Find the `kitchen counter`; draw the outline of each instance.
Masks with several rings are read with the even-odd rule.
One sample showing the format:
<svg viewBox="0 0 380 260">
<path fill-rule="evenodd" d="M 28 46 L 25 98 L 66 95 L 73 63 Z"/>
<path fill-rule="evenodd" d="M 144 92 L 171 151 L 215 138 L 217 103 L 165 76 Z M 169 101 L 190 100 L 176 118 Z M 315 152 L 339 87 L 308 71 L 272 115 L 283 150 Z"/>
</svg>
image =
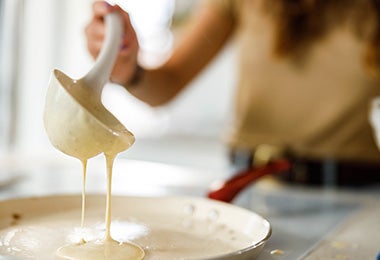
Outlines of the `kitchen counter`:
<svg viewBox="0 0 380 260">
<path fill-rule="evenodd" d="M 347 220 L 334 232 L 326 237 L 312 250 L 305 256 L 305 259 L 375 259 L 377 253 L 380 255 L 380 205 L 377 200 L 372 203 L 369 203 L 361 208 L 359 211 Z"/>
<path fill-rule="evenodd" d="M 310 188 L 285 185 L 266 177 L 239 195 L 233 203 L 237 205 L 254 211 L 268 219 L 272 226 L 273 232 L 271 237 L 258 259 L 263 260 L 275 259 L 282 260 L 307 259 L 375 259 L 380 249 L 380 188 L 376 187 L 358 190 L 343 190 L 328 188 Z M 180 195 L 205 196 L 208 187 L 214 180 L 227 177 L 229 172 L 216 172 L 136 160 L 118 159 L 115 161 L 113 194 L 118 195 L 156 196 L 171 195 Z M 81 190 L 81 166 L 79 161 L 64 157 L 60 159 L 43 159 L 24 157 L 22 158 L 8 158 L 0 160 L 0 200 L 4 199 L 33 196 L 42 196 L 56 194 L 79 194 Z M 104 161 L 98 157 L 88 163 L 88 180 L 87 189 L 88 193 L 105 193 Z"/>
<path fill-rule="evenodd" d="M 375 259 L 380 249 L 380 196 L 379 189 L 375 187 L 362 190 L 341 190 L 299 187 L 286 185 L 274 187 L 267 186 L 257 187 L 264 183 L 259 183 L 253 188 L 252 197 L 257 196 L 250 208 L 259 213 L 271 222 L 273 229 L 273 234 L 264 251 L 259 258 L 260 260 L 275 259 L 362 259 Z M 271 250 L 280 249 L 284 253 L 280 255 L 272 255 Z"/>
</svg>

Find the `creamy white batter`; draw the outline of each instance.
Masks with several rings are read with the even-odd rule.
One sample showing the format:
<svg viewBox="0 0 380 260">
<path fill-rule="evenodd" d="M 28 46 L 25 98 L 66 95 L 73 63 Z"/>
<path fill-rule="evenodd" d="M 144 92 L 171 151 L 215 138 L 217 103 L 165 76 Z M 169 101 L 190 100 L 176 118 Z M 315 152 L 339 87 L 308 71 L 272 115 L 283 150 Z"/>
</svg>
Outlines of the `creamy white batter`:
<svg viewBox="0 0 380 260">
<path fill-rule="evenodd" d="M 145 205 L 135 205 L 127 210 L 122 205 L 128 203 L 128 199 L 124 201 L 119 198 L 115 201 L 115 212 L 117 217 L 112 222 L 112 235 L 115 240 L 139 245 L 145 252 L 144 260 L 168 260 L 201 259 L 233 252 L 251 245 L 253 241 L 258 241 L 249 234 L 244 234 L 243 230 L 234 230 L 216 220 L 202 219 L 187 213 L 180 208 L 181 214 L 172 211 L 157 213 L 157 209 L 145 210 Z M 22 217 L 17 225 L 0 229 L 0 255 L 8 255 L 21 256 L 30 259 L 48 260 L 61 259 L 56 255 L 56 250 L 63 245 L 78 245 L 83 237 L 86 241 L 96 241 L 104 239 L 105 233 L 105 223 L 101 216 L 104 211 L 104 202 L 99 195 L 95 198 L 90 196 L 88 202 L 86 213 L 86 224 L 84 230 L 80 228 L 78 219 L 81 209 L 73 206 L 74 198 L 69 204 L 68 210 L 57 211 L 56 209 L 37 209 L 42 212 L 34 217 Z M 67 207 L 68 203 L 62 203 Z"/>
<path fill-rule="evenodd" d="M 112 239 L 105 239 L 107 240 L 93 241 L 87 242 L 61 247 L 57 252 L 57 256 L 67 259 L 76 259 L 80 260 L 99 259 L 115 260 L 126 259 L 143 259 L 145 253 L 138 246 L 128 243 L 121 243 L 116 241 Z"/>
<path fill-rule="evenodd" d="M 94 259 L 99 260 L 139 260 L 143 259 L 145 254 L 142 248 L 137 245 L 127 242 L 118 242 L 111 237 L 111 204 L 112 182 L 112 174 L 113 164 L 116 154 L 110 154 L 112 155 L 105 154 L 107 169 L 107 195 L 105 217 L 105 224 L 106 230 L 103 238 L 90 241 L 86 241 L 83 236 L 83 235 L 78 243 L 72 243 L 58 248 L 56 255 L 61 258 L 75 260 L 90 260 Z M 81 229 L 83 230 L 84 226 L 86 193 L 85 191 L 87 160 L 82 160 L 83 170 L 82 206 Z"/>
<path fill-rule="evenodd" d="M 127 214 L 119 212 L 129 205 L 120 204 L 115 208 L 118 216 L 131 216 L 138 213 L 134 219 L 119 219 L 111 222 L 112 168 L 114 160 L 117 154 L 129 148 L 134 142 L 134 137 L 102 104 L 99 98 L 79 83 L 56 71 L 57 83 L 65 86 L 70 92 L 51 93 L 52 100 L 47 99 L 47 107 L 55 108 L 45 115 L 45 126 L 52 144 L 61 151 L 79 159 L 83 166 L 83 176 L 82 209 L 44 211 L 25 219 L 21 218 L 5 228 L 0 220 L 0 255 L 10 255 L 42 260 L 60 259 L 83 260 L 103 260 L 157 260 L 202 259 L 233 252 L 252 245 L 252 238 L 243 233 L 229 228 L 218 220 L 218 213 L 211 208 L 208 217 L 195 218 L 196 209 L 191 205 L 182 205 L 185 209 L 182 215 L 174 214 L 177 208 L 161 212 L 157 216 L 157 204 L 149 206 L 156 209 L 147 214 L 140 214 L 145 206 L 137 205 Z M 101 213 L 98 204 L 86 207 L 86 176 L 87 160 L 100 153 L 104 153 L 107 167 L 107 192 L 105 220 L 99 220 Z M 71 114 L 67 115 L 63 113 L 57 116 L 61 111 L 55 103 L 63 105 L 61 109 L 68 107 Z M 81 226 L 77 228 L 78 216 L 81 212 Z M 113 227 L 112 234 L 115 238 L 111 237 L 111 223 Z M 73 129 L 80 132 L 71 133 Z M 76 102 L 80 102 L 83 107 L 79 106 Z M 98 197 L 95 202 L 99 203 Z"/>
<path fill-rule="evenodd" d="M 100 153 L 105 154 L 107 169 L 107 200 L 105 217 L 106 231 L 104 238 L 96 241 L 87 241 L 83 238 L 76 244 L 66 245 L 58 249 L 57 255 L 63 258 L 76 260 L 85 259 L 124 259 L 139 260 L 144 257 L 144 252 L 140 247 L 126 242 L 120 243 L 112 239 L 111 234 L 111 203 L 112 181 L 112 172 L 113 162 L 117 154 L 129 148 L 134 142 L 134 136 L 102 105 L 100 93 L 85 84 L 83 80 L 72 80 L 64 74 L 55 70 L 53 80 L 48 92 L 46 103 L 44 120 L 47 133 L 52 144 L 61 151 L 80 160 L 83 166 L 83 181 L 81 226 L 83 230 L 85 219 L 85 189 L 87 161 L 90 158 Z M 58 117 L 59 108 L 61 110 Z"/>
</svg>

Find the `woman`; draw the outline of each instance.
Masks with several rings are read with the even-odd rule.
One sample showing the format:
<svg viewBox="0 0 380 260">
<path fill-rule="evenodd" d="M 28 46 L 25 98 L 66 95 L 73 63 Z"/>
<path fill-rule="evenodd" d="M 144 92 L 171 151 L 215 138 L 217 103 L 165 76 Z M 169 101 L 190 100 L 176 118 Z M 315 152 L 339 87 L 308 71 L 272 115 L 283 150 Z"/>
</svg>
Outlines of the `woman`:
<svg viewBox="0 0 380 260">
<path fill-rule="evenodd" d="M 138 43 L 135 32 L 126 13 L 117 6 L 110 6 L 104 2 L 96 2 L 93 6 L 93 17 L 86 29 L 89 51 L 94 57 L 98 55 L 104 35 L 103 15 L 113 11 L 120 12 L 124 19 L 125 35 L 121 49 L 110 81 L 123 85 L 131 94 L 153 106 L 163 105 L 177 95 L 210 61 L 233 36 L 239 48 L 239 79 L 237 89 L 234 129 L 229 142 L 233 154 L 249 154 L 250 159 L 259 153 L 258 149 L 263 146 L 283 151 L 295 161 L 297 167 L 288 176 L 292 181 L 323 184 L 325 177 L 337 185 L 356 185 L 380 180 L 380 154 L 375 144 L 368 120 L 368 106 L 371 99 L 380 94 L 379 78 L 380 56 L 380 3 L 376 0 L 329 0 L 209 0 L 201 5 L 191 20 L 192 26 L 186 33 L 168 61 L 158 69 L 144 70 L 137 64 Z"/>
</svg>

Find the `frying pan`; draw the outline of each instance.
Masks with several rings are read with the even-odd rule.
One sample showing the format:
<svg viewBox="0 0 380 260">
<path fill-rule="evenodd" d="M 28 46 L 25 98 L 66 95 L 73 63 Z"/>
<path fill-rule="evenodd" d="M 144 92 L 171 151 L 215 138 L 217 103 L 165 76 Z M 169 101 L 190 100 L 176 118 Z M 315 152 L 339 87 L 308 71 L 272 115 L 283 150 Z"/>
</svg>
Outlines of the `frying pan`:
<svg viewBox="0 0 380 260">
<path fill-rule="evenodd" d="M 174 196 L 158 197 L 145 197 L 113 196 L 113 219 L 111 230 L 113 237 L 119 241 L 127 241 L 138 244 L 146 251 L 146 260 L 205 259 L 227 259 L 231 260 L 254 259 L 261 251 L 271 234 L 271 230 L 269 222 L 254 212 L 223 202 L 197 197 Z M 79 227 L 81 207 L 80 195 L 39 197 L 9 200 L 0 202 L 0 256 L 30 257 L 40 259 L 55 259 L 54 253 L 56 249 L 66 243 L 72 243 L 79 240 L 82 235 L 88 240 L 100 238 L 104 229 L 104 212 L 105 199 L 103 195 L 92 194 L 87 197 L 86 221 L 84 230 Z"/>
</svg>

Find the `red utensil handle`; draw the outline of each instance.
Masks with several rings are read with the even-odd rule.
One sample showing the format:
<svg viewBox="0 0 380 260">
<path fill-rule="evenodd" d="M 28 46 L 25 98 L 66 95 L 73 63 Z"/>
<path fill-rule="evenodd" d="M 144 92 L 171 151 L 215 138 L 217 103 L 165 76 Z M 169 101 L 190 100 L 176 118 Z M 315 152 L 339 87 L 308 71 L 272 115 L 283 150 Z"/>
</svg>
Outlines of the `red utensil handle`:
<svg viewBox="0 0 380 260">
<path fill-rule="evenodd" d="M 280 160 L 273 161 L 263 166 L 255 167 L 249 169 L 239 173 L 230 179 L 224 182 L 221 187 L 211 190 L 208 194 L 208 198 L 209 198 L 226 202 L 231 202 L 238 193 L 248 186 L 253 182 L 262 177 L 266 175 L 279 173 L 287 171 L 291 168 L 291 163 L 287 160 L 282 159 Z"/>
</svg>

